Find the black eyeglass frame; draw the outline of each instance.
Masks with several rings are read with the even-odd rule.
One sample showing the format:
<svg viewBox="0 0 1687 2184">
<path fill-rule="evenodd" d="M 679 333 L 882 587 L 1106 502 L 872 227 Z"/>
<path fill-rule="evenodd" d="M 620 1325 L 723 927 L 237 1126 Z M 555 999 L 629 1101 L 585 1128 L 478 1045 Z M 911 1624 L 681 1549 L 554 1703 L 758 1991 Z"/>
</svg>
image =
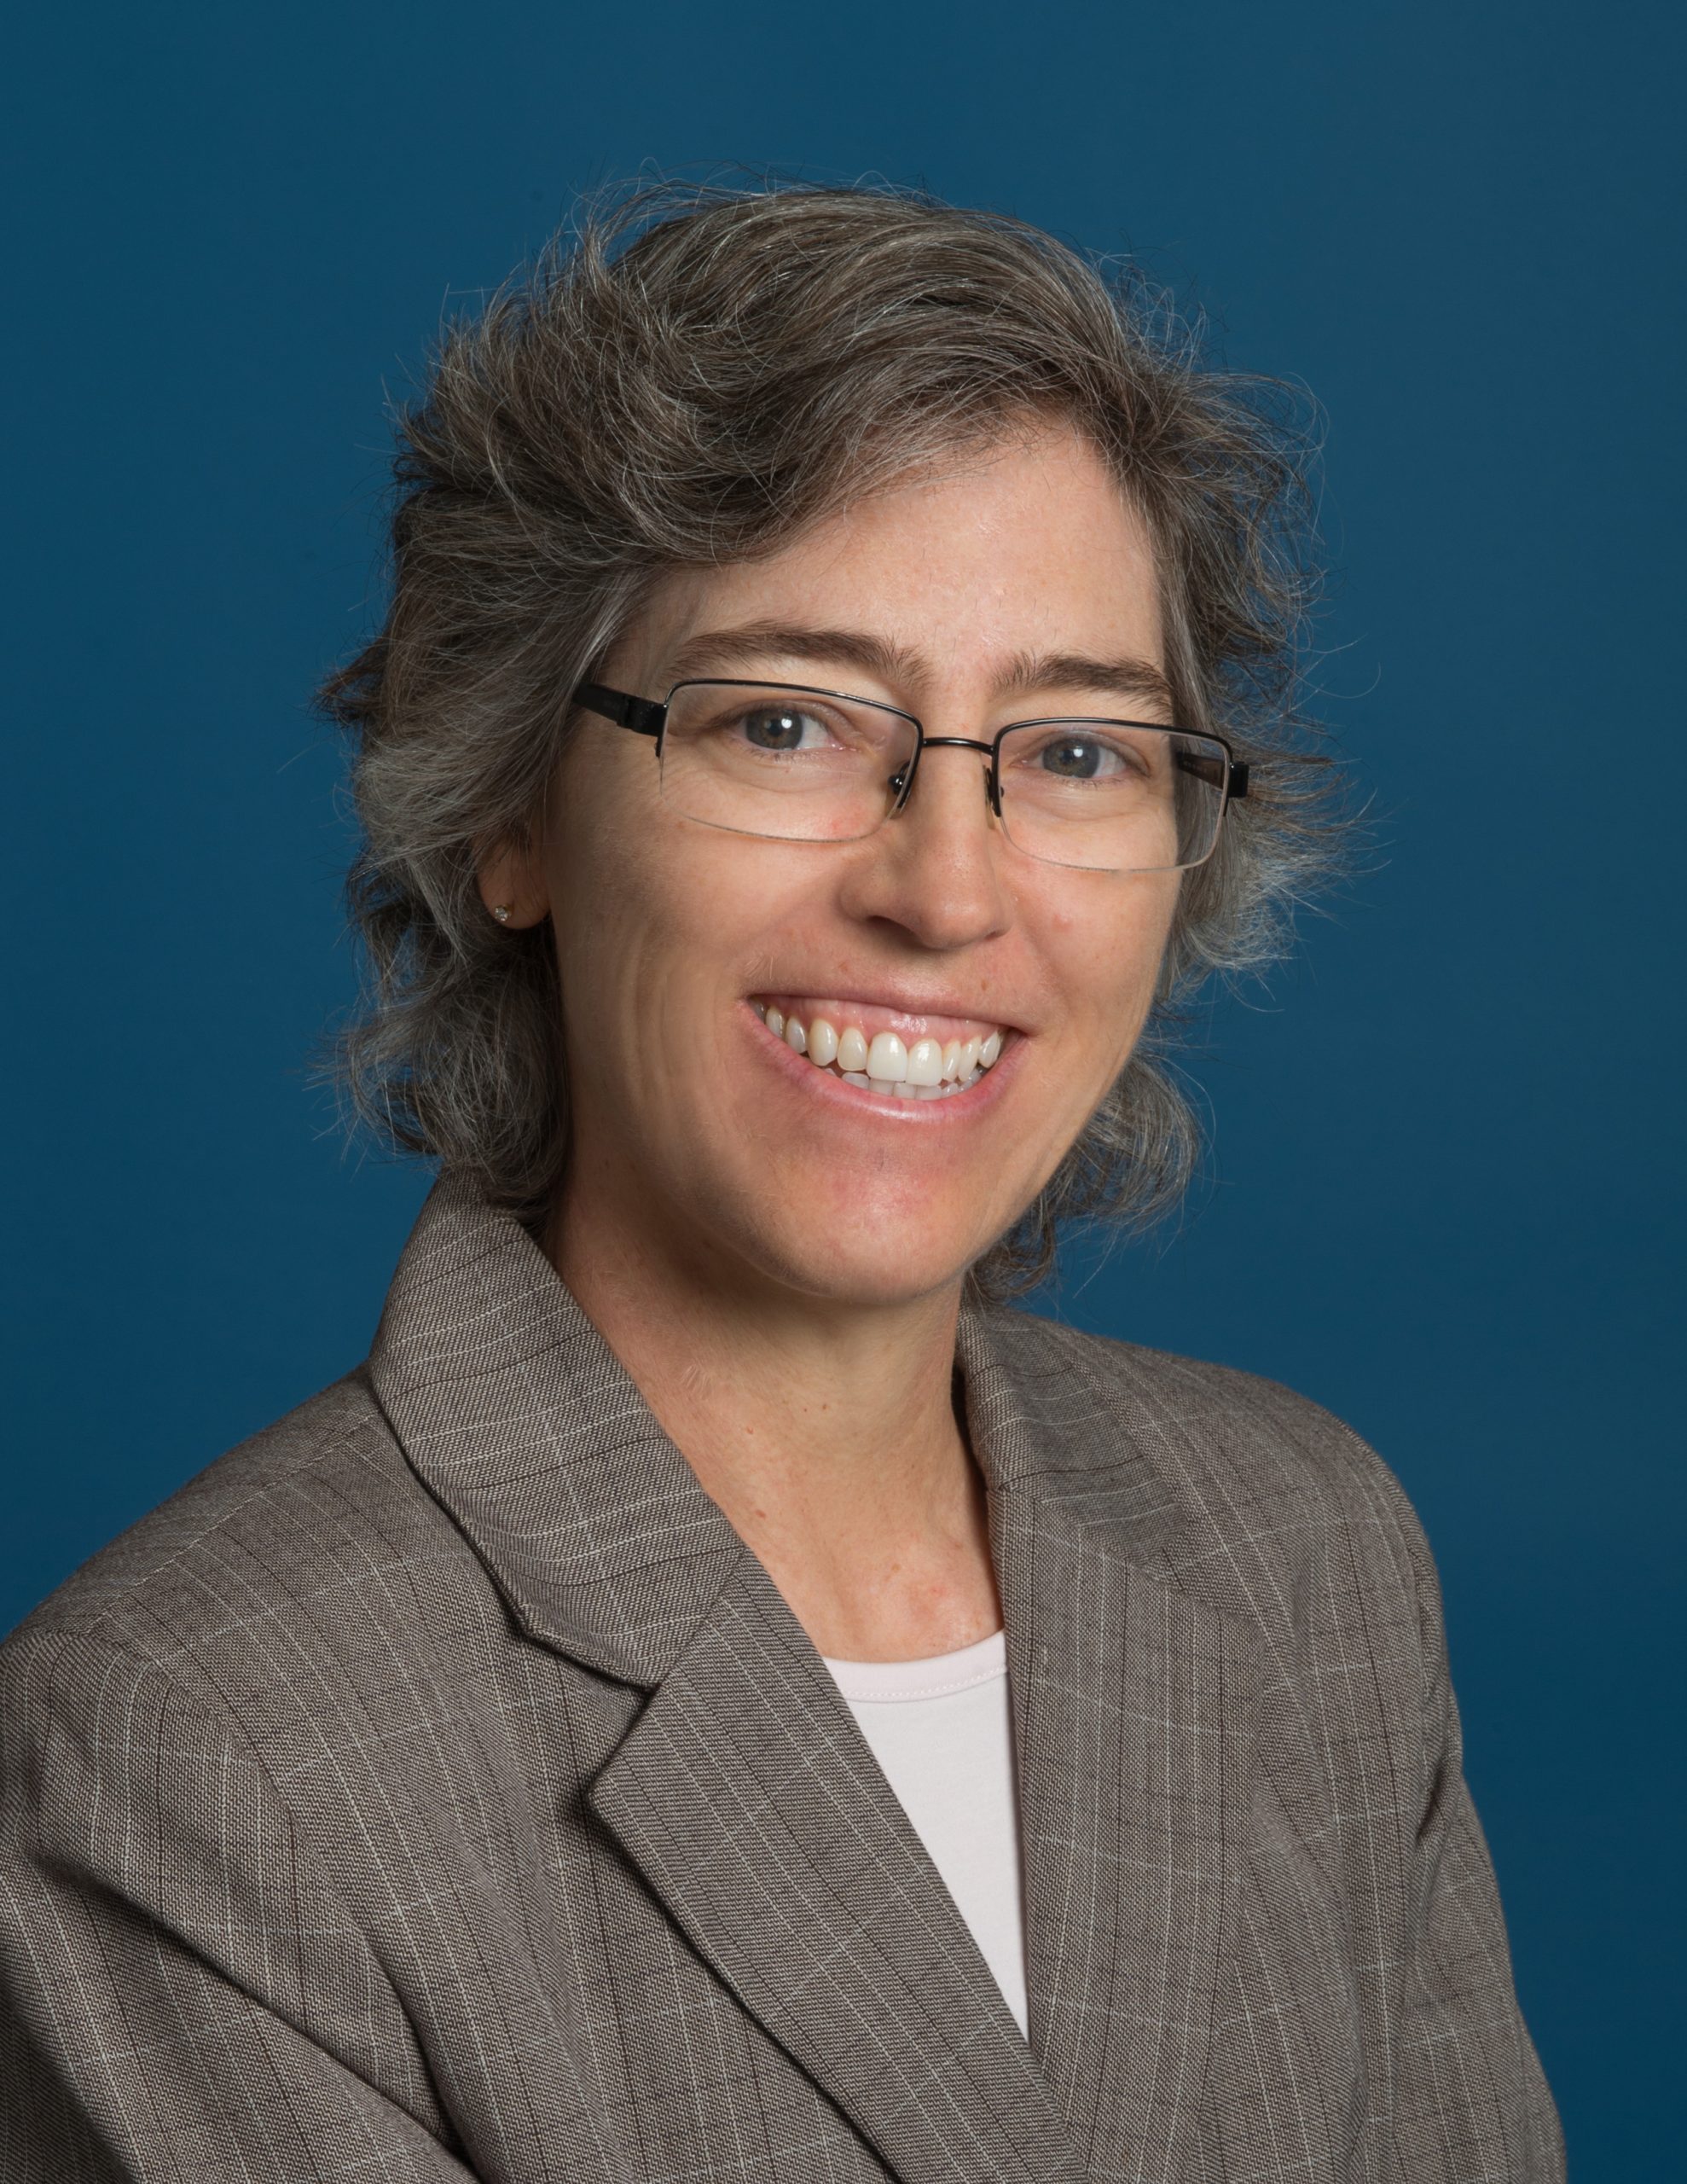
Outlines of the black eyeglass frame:
<svg viewBox="0 0 1687 2184">
<path fill-rule="evenodd" d="M 654 739 L 660 760 L 669 712 L 678 692 L 691 688 L 768 688 L 868 706 L 907 722 L 916 731 L 915 748 L 905 769 L 887 785 L 896 790 L 896 799 L 884 818 L 893 817 L 907 807 L 925 749 L 954 747 L 976 750 L 989 758 L 986 792 L 993 816 L 1003 819 L 999 750 L 1007 735 L 1020 729 L 1054 726 L 1131 728 L 1169 735 L 1197 733 L 1157 723 L 1108 717 L 1061 715 L 1029 718 L 1007 723 L 988 741 L 953 736 L 929 736 L 918 717 L 889 703 L 814 686 L 735 677 L 690 677 L 673 685 L 664 700 L 649 700 L 591 682 L 581 683 L 572 694 L 575 705 L 632 732 Z M 1226 738 L 1203 729 L 1200 739 L 1218 745 L 1223 752 L 1223 780 L 1215 780 L 1215 761 L 1196 752 L 1174 752 L 1175 764 L 1221 790 L 1221 801 L 1209 857 L 1216 848 L 1224 816 L 1231 804 L 1248 796 L 1249 765 L 1235 758 Z"/>
</svg>

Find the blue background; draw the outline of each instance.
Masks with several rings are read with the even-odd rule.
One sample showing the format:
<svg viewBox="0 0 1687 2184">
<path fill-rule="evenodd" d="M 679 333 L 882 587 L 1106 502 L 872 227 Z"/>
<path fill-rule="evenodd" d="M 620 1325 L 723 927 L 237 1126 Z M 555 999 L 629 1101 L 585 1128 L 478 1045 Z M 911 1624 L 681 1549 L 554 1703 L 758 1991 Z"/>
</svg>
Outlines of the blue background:
<svg viewBox="0 0 1687 2184">
<path fill-rule="evenodd" d="M 1681 802 L 1670 628 L 1681 595 L 1677 10 L 1539 5 L 886 6 L 396 7 L 38 9 L 4 135 L 8 201 L 26 212 L 8 283 L 10 944 L 7 1409 L 16 1420 L 0 1628 L 202 1463 L 357 1360 L 426 1179 L 342 1153 L 301 1060 L 352 982 L 336 887 L 348 847 L 334 748 L 307 696 L 378 613 L 383 384 L 402 391 L 444 311 L 474 299 L 541 241 L 577 189 L 658 162 L 743 160 L 833 179 L 872 171 L 1016 212 L 1088 246 L 1132 248 L 1212 317 L 1233 362 L 1305 379 L 1327 410 L 1326 527 L 1339 578 L 1323 628 L 1323 710 L 1374 802 L 1375 868 L 1306 931 L 1296 965 L 1202 1020 L 1191 1063 L 1215 1124 L 1214 1174 L 1174 1237 L 1073 1265 L 1057 1306 L 1081 1323 L 1268 1373 L 1333 1406 L 1383 1451 L 1421 1510 L 1441 1562 L 1472 1784 L 1499 1864 L 1524 2007 L 1563 2111 L 1580 2180 L 1661 2175 L 1678 2152 L 1680 1628 L 1678 1385 L 1663 1357 L 1680 1177 L 1678 956 L 1666 945 Z"/>
</svg>

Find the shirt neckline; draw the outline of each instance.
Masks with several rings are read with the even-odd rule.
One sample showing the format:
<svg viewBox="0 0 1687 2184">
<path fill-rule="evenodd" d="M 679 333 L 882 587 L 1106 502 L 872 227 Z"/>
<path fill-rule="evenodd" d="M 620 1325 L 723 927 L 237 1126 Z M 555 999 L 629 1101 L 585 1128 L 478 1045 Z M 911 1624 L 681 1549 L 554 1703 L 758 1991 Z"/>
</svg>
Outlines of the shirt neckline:
<svg viewBox="0 0 1687 2184">
<path fill-rule="evenodd" d="M 939 1655 L 890 1662 L 857 1662 L 821 1656 L 845 1699 L 851 1703 L 893 1703 L 948 1696 L 1005 1676 L 1006 1669 L 1005 1628 L 968 1647 Z"/>
</svg>

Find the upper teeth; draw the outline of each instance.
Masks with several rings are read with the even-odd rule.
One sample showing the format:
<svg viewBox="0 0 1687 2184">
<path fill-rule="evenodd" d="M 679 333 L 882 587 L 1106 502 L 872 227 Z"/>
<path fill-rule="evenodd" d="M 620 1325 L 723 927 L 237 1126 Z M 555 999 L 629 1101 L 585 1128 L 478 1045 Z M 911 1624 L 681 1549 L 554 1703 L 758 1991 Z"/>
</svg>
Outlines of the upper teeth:
<svg viewBox="0 0 1687 2184">
<path fill-rule="evenodd" d="M 1003 1035 L 998 1029 L 961 1041 L 923 1037 L 907 1044 L 893 1031 L 879 1031 L 870 1039 L 855 1025 L 839 1025 L 816 1014 L 806 1025 L 794 1015 L 786 1017 L 775 1007 L 757 1002 L 753 1004 L 769 1029 L 797 1054 L 805 1054 L 818 1067 L 831 1068 L 856 1087 L 894 1096 L 942 1097 L 965 1089 L 996 1061 L 1002 1049 Z"/>
</svg>

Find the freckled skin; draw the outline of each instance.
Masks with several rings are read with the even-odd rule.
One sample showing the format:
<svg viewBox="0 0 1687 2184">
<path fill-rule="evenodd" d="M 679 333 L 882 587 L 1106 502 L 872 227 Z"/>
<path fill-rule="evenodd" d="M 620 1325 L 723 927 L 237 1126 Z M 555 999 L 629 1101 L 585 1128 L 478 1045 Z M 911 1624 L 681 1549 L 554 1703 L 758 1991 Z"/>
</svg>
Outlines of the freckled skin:
<svg viewBox="0 0 1687 2184">
<path fill-rule="evenodd" d="M 575 1133 L 568 1218 L 630 1222 L 652 1247 L 728 1280 L 844 1301 L 884 1304 L 950 1287 L 1042 1187 L 1128 1057 L 1147 1014 L 1176 898 L 1177 875 L 1076 872 L 1034 862 L 1006 842 L 989 816 L 975 753 L 928 752 L 908 810 L 862 842 L 797 845 L 751 839 L 685 822 L 661 801 L 650 742 L 588 721 L 564 762 L 549 804 L 542 851 L 513 883 L 504 866 L 485 892 L 522 890 L 522 922 L 549 908 L 556 921 Z M 834 667 L 797 677 L 884 699 L 920 713 L 930 735 L 986 737 L 1006 720 L 1052 709 L 1118 712 L 1076 689 L 998 700 L 992 686 L 1006 659 L 1025 651 L 1163 659 L 1157 594 L 1145 528 L 1089 446 L 1065 432 L 1044 433 L 848 509 L 769 560 L 670 578 L 600 673 L 612 686 L 660 696 L 675 648 L 699 631 L 762 619 L 865 630 L 928 661 L 930 682 L 917 690 Z M 1029 1041 L 1006 1095 L 966 1128 L 930 1132 L 838 1116 L 768 1069 L 742 1005 L 756 991 L 898 991 L 910 981 L 939 1005 L 1022 1026 Z"/>
</svg>

